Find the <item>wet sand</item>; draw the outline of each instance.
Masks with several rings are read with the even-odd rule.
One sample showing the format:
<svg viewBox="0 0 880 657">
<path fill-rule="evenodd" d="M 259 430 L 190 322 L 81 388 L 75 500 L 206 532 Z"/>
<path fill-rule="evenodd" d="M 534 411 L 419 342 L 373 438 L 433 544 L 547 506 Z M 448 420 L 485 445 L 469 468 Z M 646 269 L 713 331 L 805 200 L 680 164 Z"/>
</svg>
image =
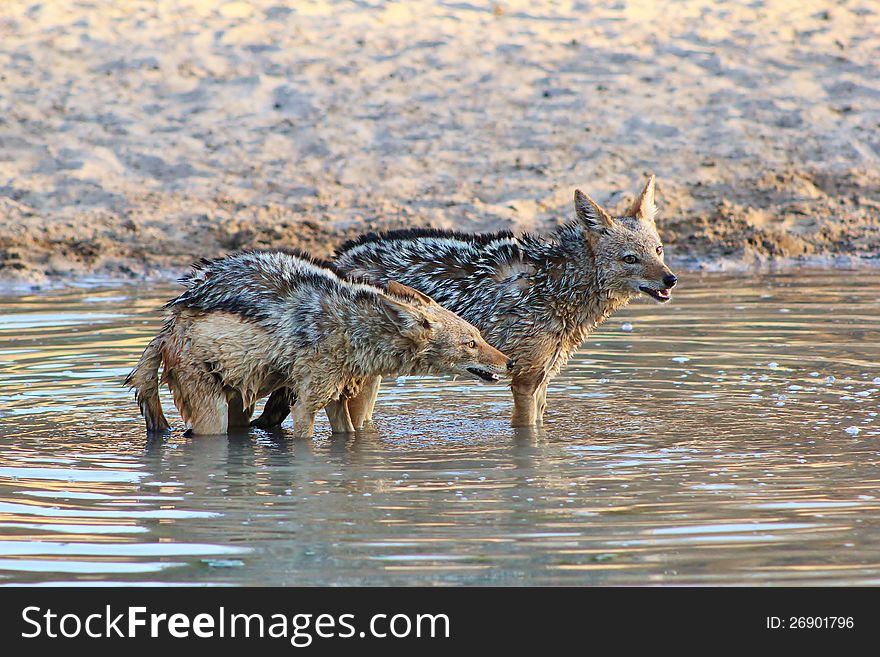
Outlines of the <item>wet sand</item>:
<svg viewBox="0 0 880 657">
<path fill-rule="evenodd" d="M 471 230 L 547 230 L 571 217 L 571 194 L 577 186 L 613 208 L 624 208 L 650 171 L 658 176 L 659 223 L 671 258 L 681 264 L 716 269 L 798 261 L 871 263 L 880 244 L 880 10 L 865 0 L 828 3 L 815 0 L 571 2 L 428 2 L 386 3 L 173 0 L 113 2 L 11 0 L 0 4 L 0 282 L 38 283 L 91 275 L 131 278 L 172 275 L 194 259 L 244 247 L 298 246 L 326 257 L 340 241 L 368 229 L 423 225 Z"/>
</svg>

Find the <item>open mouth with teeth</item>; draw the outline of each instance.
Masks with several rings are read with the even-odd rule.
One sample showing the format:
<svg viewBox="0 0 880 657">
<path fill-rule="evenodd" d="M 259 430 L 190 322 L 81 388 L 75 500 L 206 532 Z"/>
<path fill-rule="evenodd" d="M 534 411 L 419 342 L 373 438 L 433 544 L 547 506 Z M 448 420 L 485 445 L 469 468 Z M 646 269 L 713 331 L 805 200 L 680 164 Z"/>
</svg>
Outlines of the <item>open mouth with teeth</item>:
<svg viewBox="0 0 880 657">
<path fill-rule="evenodd" d="M 479 378 L 485 381 L 490 382 L 495 382 L 499 381 L 499 376 L 487 370 L 477 367 L 466 367 L 467 371 Z"/>
<path fill-rule="evenodd" d="M 670 289 L 662 289 L 658 290 L 649 288 L 644 286 L 640 286 L 640 290 L 657 301 L 663 303 L 664 303 L 670 300 Z"/>
</svg>

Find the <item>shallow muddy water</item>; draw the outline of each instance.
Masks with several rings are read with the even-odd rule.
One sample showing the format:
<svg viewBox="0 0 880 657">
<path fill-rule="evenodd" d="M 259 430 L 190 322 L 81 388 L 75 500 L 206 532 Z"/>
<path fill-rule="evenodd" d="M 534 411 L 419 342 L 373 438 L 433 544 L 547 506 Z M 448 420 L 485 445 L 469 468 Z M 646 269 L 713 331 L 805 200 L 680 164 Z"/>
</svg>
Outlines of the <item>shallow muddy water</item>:
<svg viewBox="0 0 880 657">
<path fill-rule="evenodd" d="M 751 278 L 688 274 L 669 307 L 636 302 L 591 337 L 550 389 L 547 423 L 540 431 L 515 431 L 507 425 L 511 402 L 506 388 L 438 378 L 407 379 L 383 385 L 375 429 L 350 437 L 331 436 L 323 417 L 313 442 L 256 432 L 222 439 L 186 439 L 168 394 L 162 398 L 176 431 L 164 441 L 147 443 L 134 400 L 120 383 L 160 324 L 159 305 L 175 293 L 175 287 L 86 289 L 0 298 L 0 583 L 388 584 L 880 584 L 880 272 L 824 272 Z"/>
</svg>

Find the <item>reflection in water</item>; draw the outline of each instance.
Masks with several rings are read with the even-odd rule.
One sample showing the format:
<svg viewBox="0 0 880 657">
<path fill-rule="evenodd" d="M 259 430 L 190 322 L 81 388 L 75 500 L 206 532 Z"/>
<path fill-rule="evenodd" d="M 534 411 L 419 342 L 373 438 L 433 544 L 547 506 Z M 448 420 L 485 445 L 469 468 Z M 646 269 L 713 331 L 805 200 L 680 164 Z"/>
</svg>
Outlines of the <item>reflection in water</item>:
<svg viewBox="0 0 880 657">
<path fill-rule="evenodd" d="M 507 426 L 511 403 L 505 388 L 432 378 L 393 382 L 383 387 L 375 429 L 352 437 L 330 436 L 326 421 L 319 424 L 315 441 L 294 440 L 285 432 L 232 435 L 227 439 L 185 439 L 168 395 L 162 401 L 179 430 L 165 440 L 146 441 L 135 403 L 120 383 L 161 321 L 157 309 L 174 289 L 99 289 L 0 299 L 0 582 L 24 583 L 433 584 L 838 583 L 880 584 L 880 457 L 877 400 L 880 395 L 880 276 L 859 272 L 755 278 L 692 275 L 670 307 L 637 304 L 614 318 L 589 340 L 551 390 L 546 427 L 524 431 Z"/>
</svg>

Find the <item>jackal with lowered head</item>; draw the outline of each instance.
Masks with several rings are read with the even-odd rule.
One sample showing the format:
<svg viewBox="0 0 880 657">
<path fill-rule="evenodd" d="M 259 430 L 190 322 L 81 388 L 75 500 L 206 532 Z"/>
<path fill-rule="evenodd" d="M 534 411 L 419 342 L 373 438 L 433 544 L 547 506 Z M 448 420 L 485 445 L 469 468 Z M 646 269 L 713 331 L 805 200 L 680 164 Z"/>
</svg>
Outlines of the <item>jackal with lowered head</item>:
<svg viewBox="0 0 880 657">
<path fill-rule="evenodd" d="M 663 246 L 656 227 L 655 180 L 652 175 L 630 208 L 621 216 L 614 216 L 579 189 L 574 195 L 575 219 L 546 236 L 503 232 L 492 234 L 468 234 L 429 229 L 406 230 L 366 235 L 345 244 L 336 252 L 335 265 L 344 275 L 381 284 L 396 280 L 421 291 L 479 328 L 487 341 L 515 359 L 512 382 L 514 402 L 513 426 L 541 424 L 545 410 L 548 381 L 560 370 L 590 332 L 633 298 L 644 295 L 660 303 L 666 303 L 678 279 L 664 262 Z M 366 381 L 352 404 L 355 428 L 371 418 L 379 381 L 374 378 Z M 260 422 L 270 424 L 274 418 L 267 412 Z M 278 407 L 270 397 L 266 410 Z"/>
<path fill-rule="evenodd" d="M 466 375 L 493 382 L 513 367 L 508 357 L 485 342 L 478 330 L 422 293 L 391 280 L 383 288 L 343 280 L 330 265 L 296 253 L 254 251 L 198 263 L 183 281 L 186 291 L 166 305 L 171 314 L 161 332 L 148 344 L 137 366 L 126 379 L 126 385 L 137 390 L 137 399 L 150 433 L 170 428 L 161 408 L 158 392 L 160 383 L 168 383 L 176 406 L 194 434 L 225 434 L 230 427 L 247 427 L 257 399 L 283 388 L 283 403 L 293 416 L 296 435 L 312 436 L 316 412 L 326 407 L 334 431 L 354 431 L 347 404 L 339 398 L 356 397 L 362 381 L 376 377 L 434 373 Z M 164 365 L 161 382 L 157 372 Z"/>
</svg>

